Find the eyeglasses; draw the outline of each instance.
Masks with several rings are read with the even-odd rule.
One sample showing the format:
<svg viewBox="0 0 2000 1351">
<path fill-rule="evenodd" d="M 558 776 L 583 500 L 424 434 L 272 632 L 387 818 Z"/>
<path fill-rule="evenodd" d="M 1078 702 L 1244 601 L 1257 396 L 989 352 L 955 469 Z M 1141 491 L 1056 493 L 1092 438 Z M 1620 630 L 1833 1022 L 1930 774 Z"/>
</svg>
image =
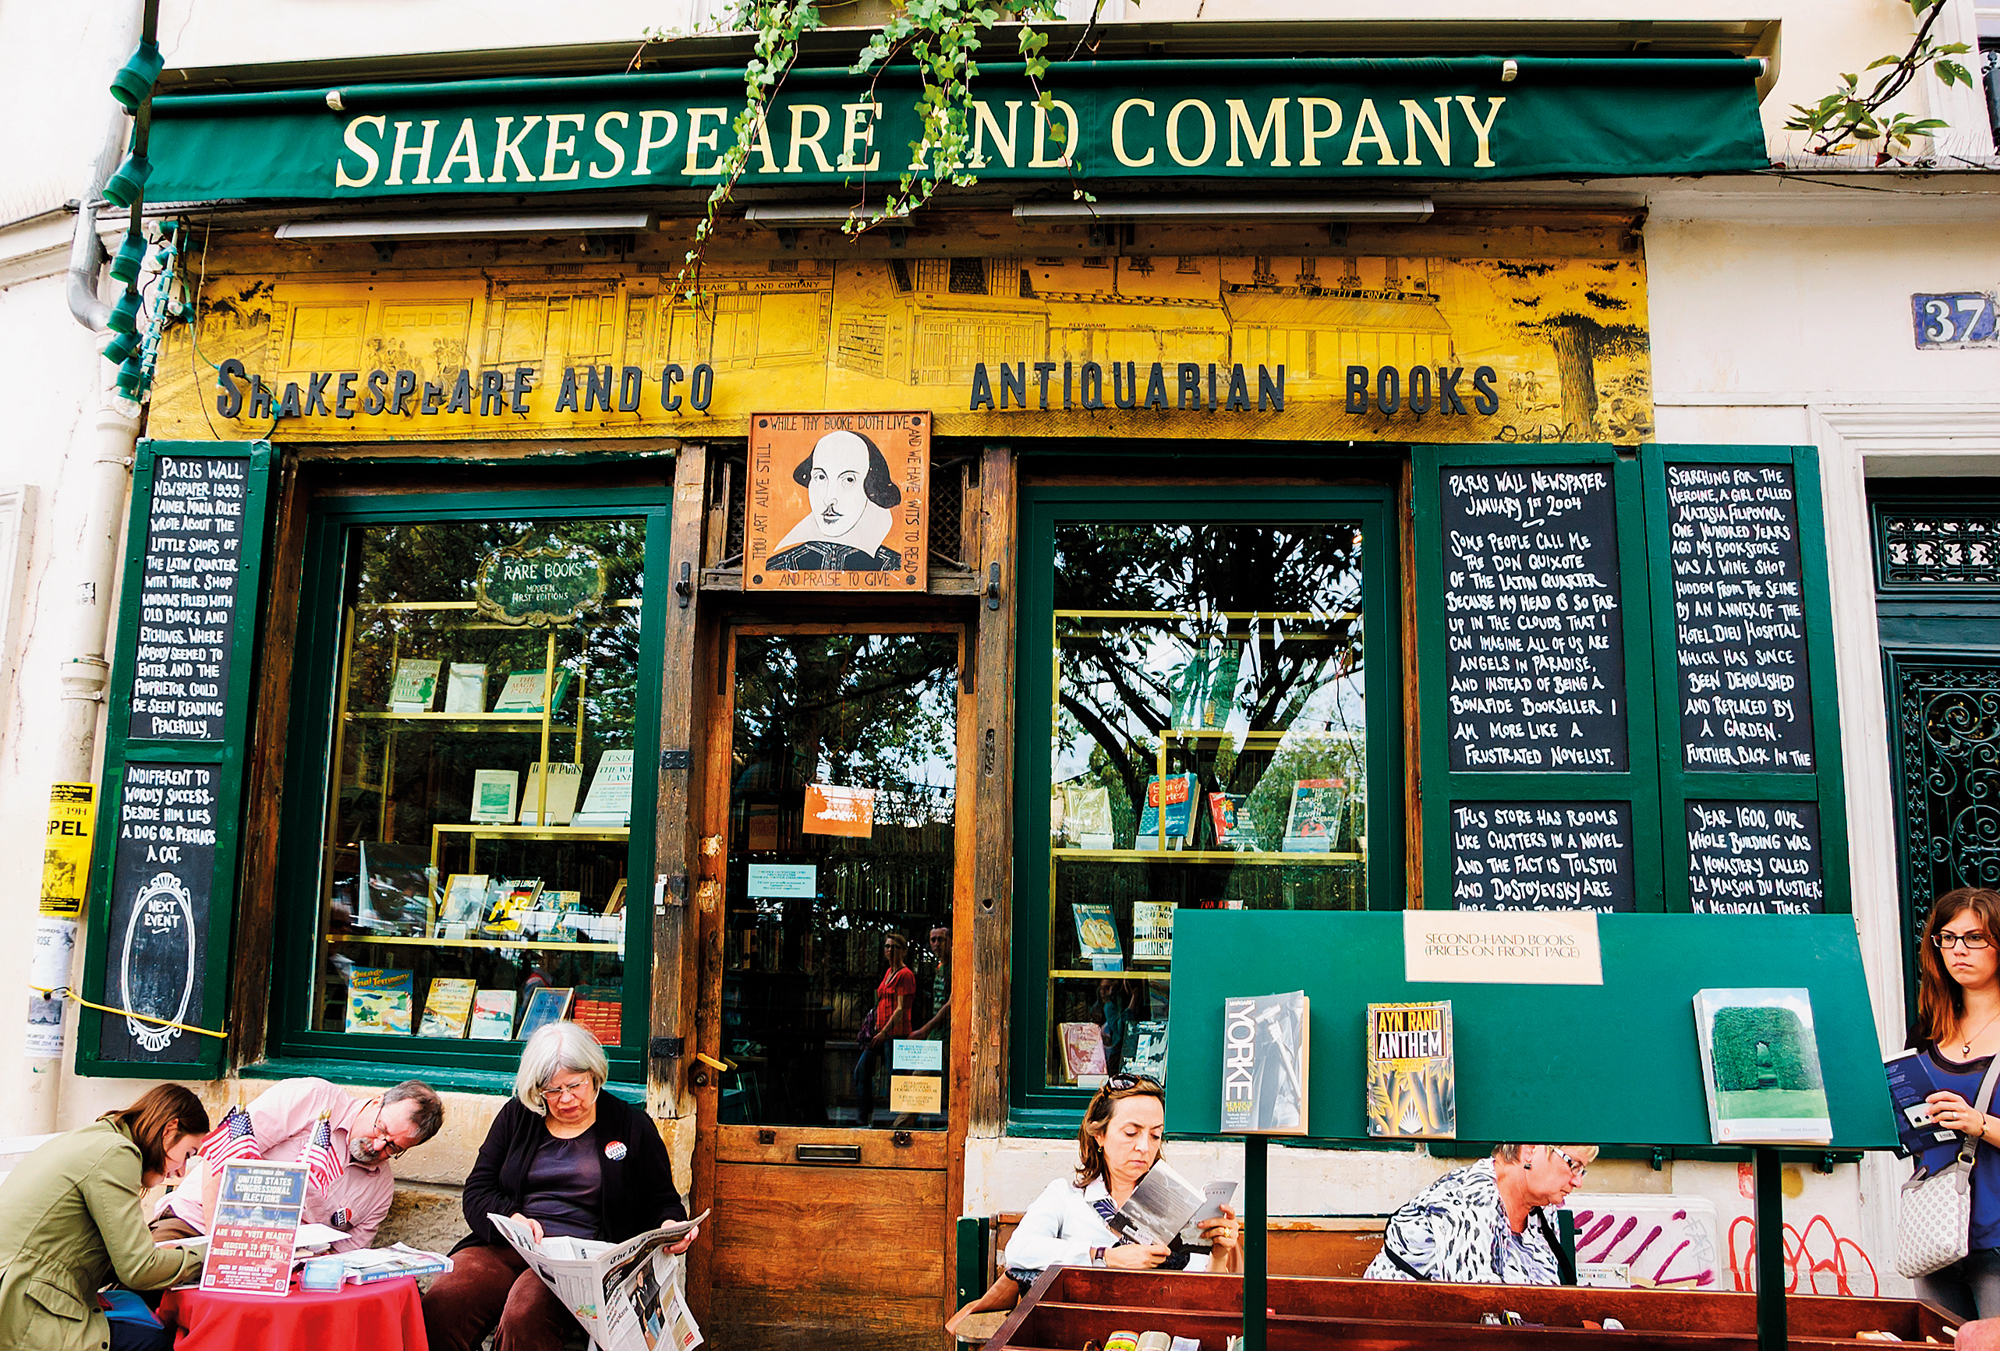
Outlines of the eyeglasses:
<svg viewBox="0 0 2000 1351">
<path fill-rule="evenodd" d="M 552 1084 L 543 1086 L 542 1093 L 544 1098 L 583 1101 L 594 1092 L 595 1086 L 589 1078 L 558 1086 Z"/>
<path fill-rule="evenodd" d="M 1560 1148 L 1548 1145 L 1548 1152 L 1563 1164 L 1574 1177 L 1580 1180 L 1585 1177 L 1588 1165 L 1578 1160 Z"/>
<path fill-rule="evenodd" d="M 1143 1085 L 1158 1088 L 1157 1082 L 1149 1077 L 1143 1076 L 1120 1074 L 1106 1079 L 1104 1088 L 1111 1091 L 1124 1091 Z"/>
<path fill-rule="evenodd" d="M 381 1118 L 384 1105 L 378 1101 L 378 1106 L 374 1126 L 365 1138 L 372 1146 L 377 1147 L 384 1156 L 391 1160 L 399 1158 L 408 1152 L 408 1146 L 403 1146 L 396 1141 L 391 1133 L 383 1128 Z"/>
<path fill-rule="evenodd" d="M 1947 949 L 1956 944 L 1968 950 L 1984 950 L 1992 945 L 1992 937 L 1983 931 L 1974 931 L 1963 933 L 1955 933 L 1947 931 L 1932 935 L 1930 941 L 1939 949 Z"/>
</svg>

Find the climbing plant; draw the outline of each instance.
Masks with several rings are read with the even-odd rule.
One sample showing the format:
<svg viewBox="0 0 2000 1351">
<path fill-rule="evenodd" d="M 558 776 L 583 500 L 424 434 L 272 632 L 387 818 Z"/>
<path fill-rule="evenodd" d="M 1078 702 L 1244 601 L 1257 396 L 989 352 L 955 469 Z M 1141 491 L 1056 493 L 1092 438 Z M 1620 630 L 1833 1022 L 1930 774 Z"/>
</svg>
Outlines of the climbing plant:
<svg viewBox="0 0 2000 1351">
<path fill-rule="evenodd" d="M 1808 132 L 1807 153 L 1825 155 L 1844 153 L 1861 143 L 1877 142 L 1876 163 L 1880 164 L 1908 150 L 1913 139 L 1947 127 L 1944 119 L 1915 117 L 1906 113 L 1884 114 L 1884 108 L 1928 67 L 1945 86 L 1973 83 L 1968 67 L 1952 58 L 1971 50 L 1966 43 L 1938 43 L 1931 35 L 1944 9 L 1944 0 L 1898 0 L 1911 10 L 1917 25 L 1910 49 L 1900 55 L 1892 53 L 1872 62 L 1863 73 L 1885 70 L 1864 94 L 1858 74 L 1842 73 L 1840 86 L 1813 104 L 1793 104 L 1796 115 L 1785 123 L 1788 129 Z"/>
<path fill-rule="evenodd" d="M 1042 108 L 1054 112 L 1053 95 L 1040 84 L 1050 65 L 1047 34 L 1035 25 L 1059 21 L 1058 0 L 900 0 L 888 21 L 873 35 L 850 69 L 857 74 L 872 74 L 878 83 L 893 62 L 913 66 L 921 85 L 914 103 L 921 113 L 921 136 L 910 143 L 906 167 L 873 207 L 864 198 L 841 228 L 850 234 L 910 216 L 945 185 L 969 186 L 977 180 L 970 166 L 973 86 L 979 74 L 977 57 L 996 26 L 1016 24 L 1015 47 Z M 734 139 L 721 158 L 718 178 L 681 269 L 679 285 L 685 300 L 699 299 L 701 263 L 723 208 L 728 204 L 754 150 L 766 142 L 769 113 L 805 37 L 824 25 L 814 0 L 732 0 L 718 24 L 723 30 L 750 34 L 754 48 L 745 68 L 745 104 L 733 123 Z M 1049 132 L 1060 141 L 1066 128 L 1058 117 Z"/>
</svg>

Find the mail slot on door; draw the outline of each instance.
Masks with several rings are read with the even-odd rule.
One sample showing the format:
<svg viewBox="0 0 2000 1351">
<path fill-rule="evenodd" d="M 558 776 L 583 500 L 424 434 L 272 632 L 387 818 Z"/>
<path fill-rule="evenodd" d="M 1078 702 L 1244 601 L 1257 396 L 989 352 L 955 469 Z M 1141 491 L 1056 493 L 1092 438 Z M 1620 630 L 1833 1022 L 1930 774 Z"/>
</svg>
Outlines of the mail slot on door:
<svg viewBox="0 0 2000 1351">
<path fill-rule="evenodd" d="M 795 1148 L 795 1160 L 801 1163 L 859 1163 L 861 1159 L 860 1145 L 842 1144 L 816 1144 L 800 1143 Z"/>
</svg>

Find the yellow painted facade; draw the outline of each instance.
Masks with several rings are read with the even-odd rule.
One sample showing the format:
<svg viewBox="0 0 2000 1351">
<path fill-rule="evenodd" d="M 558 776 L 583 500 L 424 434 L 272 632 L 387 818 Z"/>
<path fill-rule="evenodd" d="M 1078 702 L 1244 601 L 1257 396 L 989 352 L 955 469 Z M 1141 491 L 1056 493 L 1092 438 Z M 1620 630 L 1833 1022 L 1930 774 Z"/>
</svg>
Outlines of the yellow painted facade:
<svg viewBox="0 0 2000 1351">
<path fill-rule="evenodd" d="M 969 256 L 850 261 L 809 258 L 712 263 L 703 305 L 673 302 L 671 275 L 630 265 L 206 276 L 199 329 L 179 324 L 162 341 L 149 433 L 160 438 L 437 441 L 636 436 L 743 436 L 753 410 L 931 408 L 937 434 L 1424 442 L 1638 441 L 1653 435 L 1643 259 L 1636 255 L 1509 259 L 1437 256 L 1106 256 L 1098 257 Z M 1143 405 L 1159 362 L 1165 409 Z M 1025 384 L 1025 399 L 1001 386 L 1003 364 Z M 1244 368 L 1238 409 L 1229 400 L 1235 367 Z M 270 413 L 256 401 L 253 376 L 269 391 Z M 1087 408 L 1094 374 L 1104 408 Z M 996 406 L 973 408 L 983 383 Z M 1281 367 L 1283 409 L 1271 406 Z M 289 387 L 296 416 L 281 416 Z"/>
</svg>

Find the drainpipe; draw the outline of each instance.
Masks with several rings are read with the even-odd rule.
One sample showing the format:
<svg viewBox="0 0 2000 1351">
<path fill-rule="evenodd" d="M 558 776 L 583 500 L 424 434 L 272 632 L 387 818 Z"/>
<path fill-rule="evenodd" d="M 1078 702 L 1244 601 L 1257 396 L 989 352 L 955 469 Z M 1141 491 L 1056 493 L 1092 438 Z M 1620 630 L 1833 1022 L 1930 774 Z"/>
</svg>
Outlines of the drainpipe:
<svg viewBox="0 0 2000 1351">
<path fill-rule="evenodd" d="M 112 363 L 93 353 L 91 368 L 97 394 L 89 466 L 84 472 L 85 514 L 72 557 L 68 649 L 60 670 L 61 708 L 52 782 L 93 782 L 109 671 L 106 653 L 119 537 L 126 508 L 140 422 L 140 408 L 118 395 Z M 78 209 L 67 276 L 67 300 L 74 320 L 97 335 L 105 332 L 111 309 L 98 295 L 99 275 L 108 257 L 97 234 L 96 204 L 128 137 L 127 114 L 119 108 L 107 128 L 106 141 L 92 167 Z M 41 1134 L 58 1128 L 60 1074 L 30 1093 L 19 1126 L 20 1133 Z M 115 50 L 122 53 L 155 36 L 158 0 L 145 0 L 137 19 L 119 35 Z M 78 921 L 38 915 L 38 940 L 76 947 Z M 139 229 L 140 207 L 133 203 L 131 229 Z M 67 981 L 77 979 L 73 955 Z M 99 832 L 112 827 L 100 818 Z"/>
</svg>

